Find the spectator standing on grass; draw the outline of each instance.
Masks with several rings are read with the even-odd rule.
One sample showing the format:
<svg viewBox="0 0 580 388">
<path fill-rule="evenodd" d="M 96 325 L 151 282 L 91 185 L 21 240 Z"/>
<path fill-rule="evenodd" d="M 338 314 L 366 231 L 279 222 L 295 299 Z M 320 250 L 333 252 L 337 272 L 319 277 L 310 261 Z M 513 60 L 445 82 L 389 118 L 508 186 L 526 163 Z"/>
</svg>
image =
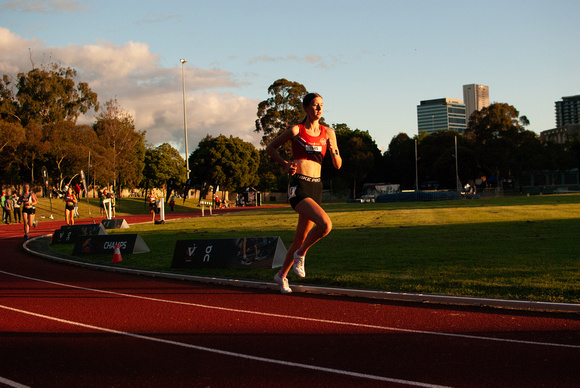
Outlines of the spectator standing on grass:
<svg viewBox="0 0 580 388">
<path fill-rule="evenodd" d="M 5 212 L 5 223 L 9 225 L 12 221 L 12 215 L 11 217 L 12 209 L 12 202 L 8 193 L 7 192 L 3 198 L 4 201 L 3 208 Z"/>
<path fill-rule="evenodd" d="M 31 191 L 29 184 L 25 184 L 24 187 L 23 192 L 20 196 L 18 202 L 22 207 L 22 212 L 24 224 L 24 233 L 25 231 L 24 240 L 28 239 L 29 235 L 30 227 L 36 227 L 35 214 L 35 207 L 38 202 L 38 199 L 34 192 Z"/>
<path fill-rule="evenodd" d="M 111 217 L 116 217 L 116 199 L 115 195 L 114 190 L 109 194 L 108 198 L 110 199 L 111 207 Z"/>
<path fill-rule="evenodd" d="M 14 192 L 11 199 L 14 215 L 14 220 L 15 224 L 16 222 L 20 223 L 22 222 L 21 209 L 20 205 L 18 202 L 18 196 Z"/>
<path fill-rule="evenodd" d="M 5 194 L 7 194 L 3 191 L 2 190 L 2 194 L 0 198 L 0 206 L 2 209 L 2 222 L 6 223 L 6 213 L 4 208 L 5 202 Z"/>
<path fill-rule="evenodd" d="M 74 193 L 76 197 L 77 200 L 74 205 L 74 213 L 73 217 L 76 218 L 80 218 L 79 209 L 78 205 L 81 198 L 81 187 L 78 183 L 74 185 L 73 190 L 74 188 Z"/>
<path fill-rule="evenodd" d="M 68 186 L 64 188 L 66 191 L 63 197 L 63 201 L 65 202 L 65 220 L 68 225 L 74 225 L 74 213 L 75 207 L 78 201 L 76 197 L 72 187 Z"/>
<path fill-rule="evenodd" d="M 273 160 L 284 167 L 290 176 L 290 204 L 299 216 L 294 239 L 287 253 L 282 268 L 273 278 L 280 287 L 282 293 L 288 293 L 293 292 L 288 284 L 287 275 L 291 268 L 300 277 L 305 277 L 304 261 L 307 251 L 318 241 L 329 233 L 332 228 L 332 223 L 328 215 L 321 207 L 322 197 L 321 164 L 326 152 L 330 152 L 334 167 L 340 170 L 342 163 L 334 130 L 318 123 L 322 117 L 323 107 L 323 100 L 321 96 L 315 93 L 308 93 L 303 100 L 303 107 L 307 115 L 302 123 L 289 128 L 277 137 L 267 146 L 266 150 Z M 287 161 L 280 155 L 278 148 L 290 141 L 292 145 L 293 162 Z"/>
<path fill-rule="evenodd" d="M 105 211 L 105 203 L 103 202 L 105 199 L 102 191 L 100 190 L 98 191 L 99 201 L 99 208 L 101 211 L 101 218 L 103 218 L 103 214 Z"/>
<path fill-rule="evenodd" d="M 77 200 L 77 202 L 75 202 L 74 207 L 74 218 L 79 218 L 80 216 L 78 209 L 78 201 L 80 197 L 78 196 L 76 196 Z"/>
<path fill-rule="evenodd" d="M 100 214 L 101 218 L 104 218 L 106 214 L 104 200 L 106 199 L 107 195 L 107 190 L 106 188 L 102 191 L 103 192 L 99 191 L 98 196 L 99 196 L 99 200 Z"/>
</svg>

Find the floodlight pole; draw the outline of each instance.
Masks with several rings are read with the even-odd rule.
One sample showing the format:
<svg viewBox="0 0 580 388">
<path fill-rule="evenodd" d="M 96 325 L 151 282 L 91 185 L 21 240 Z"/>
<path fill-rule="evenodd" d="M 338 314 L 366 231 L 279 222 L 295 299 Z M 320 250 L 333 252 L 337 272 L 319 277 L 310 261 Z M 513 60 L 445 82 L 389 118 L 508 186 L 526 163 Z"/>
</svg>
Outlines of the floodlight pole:
<svg viewBox="0 0 580 388">
<path fill-rule="evenodd" d="M 417 192 L 419 191 L 418 180 L 418 160 L 417 139 L 415 139 L 415 192 Z"/>
<path fill-rule="evenodd" d="M 185 86 L 184 69 L 184 65 L 187 61 L 184 59 L 180 59 L 180 61 L 182 65 L 182 76 L 183 98 L 183 109 L 184 125 L 185 147 L 186 174 L 186 182 L 188 178 L 189 180 L 189 175 L 190 169 L 189 171 L 188 154 L 188 143 L 187 128 L 186 109 Z"/>
<path fill-rule="evenodd" d="M 461 194 L 461 184 L 459 179 L 458 170 L 458 159 L 457 140 L 457 136 L 455 136 L 455 153 L 456 171 L 456 188 L 458 193 Z"/>
</svg>

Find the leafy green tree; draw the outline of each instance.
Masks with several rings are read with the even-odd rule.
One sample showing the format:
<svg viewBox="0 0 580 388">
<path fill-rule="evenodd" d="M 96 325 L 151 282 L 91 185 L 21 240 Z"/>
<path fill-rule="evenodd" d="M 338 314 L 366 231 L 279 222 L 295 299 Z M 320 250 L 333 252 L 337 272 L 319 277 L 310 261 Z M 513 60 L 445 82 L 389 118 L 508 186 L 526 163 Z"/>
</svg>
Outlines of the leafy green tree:
<svg viewBox="0 0 580 388">
<path fill-rule="evenodd" d="M 283 78 L 275 81 L 268 89 L 268 94 L 272 96 L 258 104 L 256 126 L 255 131 L 263 134 L 261 144 L 265 146 L 278 135 L 291 126 L 297 124 L 303 120 L 305 114 L 302 105 L 302 99 L 307 93 L 306 87 L 298 82 L 292 82 Z M 264 152 L 260 160 L 259 171 L 261 179 L 260 182 L 260 188 L 264 190 L 287 191 L 288 178 L 287 174 L 281 166 L 271 160 L 268 154 Z M 279 148 L 279 151 L 283 158 L 290 160 L 292 156 L 290 142 Z"/>
<path fill-rule="evenodd" d="M 406 133 L 400 133 L 391 139 L 388 149 L 383 156 L 383 172 L 384 180 L 386 183 L 399 184 L 402 189 L 413 189 L 415 185 L 415 139 L 411 139 Z"/>
<path fill-rule="evenodd" d="M 96 164 L 94 171 L 97 175 L 98 181 L 102 184 L 108 184 L 112 183 L 116 186 L 121 186 L 133 188 L 141 182 L 144 167 L 145 151 L 145 132 L 136 130 L 132 116 L 120 106 L 116 99 L 110 99 L 105 104 L 105 109 L 97 116 L 97 120 L 93 127 L 99 140 L 95 147 L 96 155 L 95 154 Z"/>
<path fill-rule="evenodd" d="M 194 183 L 200 183 L 206 182 L 211 185 L 218 185 L 224 190 L 238 190 L 249 186 L 253 186 L 259 184 L 258 168 L 260 161 L 260 155 L 254 146 L 236 137 L 228 137 L 221 135 L 215 138 L 208 134 L 199 144 L 197 149 L 190 155 L 191 178 Z"/>
<path fill-rule="evenodd" d="M 11 83 L 9 75 L 4 74 L 0 83 L 0 118 L 7 122 L 20 124 L 25 130 L 25 142 L 21 143 L 17 152 L 21 165 L 30 171 L 31 177 L 30 182 L 34 182 L 35 170 L 35 163 L 42 159 L 44 154 L 52 148 L 52 155 L 47 155 L 44 159 L 55 161 L 54 174 L 61 176 L 55 154 L 59 152 L 52 145 L 48 144 L 52 135 L 46 135 L 54 132 L 58 126 L 69 126 L 63 123 L 76 123 L 77 118 L 91 109 L 98 110 L 97 94 L 91 90 L 87 83 L 75 83 L 74 79 L 78 73 L 74 69 L 60 67 L 56 64 L 50 64 L 39 68 L 35 68 L 26 73 L 19 73 L 15 81 Z M 43 125 L 54 126 L 43 131 Z"/>
<path fill-rule="evenodd" d="M 91 147 L 96 141 L 96 136 L 91 126 L 83 125 L 79 126 L 71 121 L 60 121 L 62 122 L 47 124 L 43 126 L 43 142 L 47 148 L 44 158 L 47 166 L 55 168 L 57 175 L 59 188 L 65 184 L 69 184 L 74 177 L 79 174 L 88 161 L 88 153 Z"/>
<path fill-rule="evenodd" d="M 272 139 L 285 130 L 290 127 L 301 122 L 304 117 L 304 112 L 302 106 L 302 99 L 308 93 L 304 85 L 284 79 L 277 79 L 268 89 L 268 94 L 272 96 L 259 103 L 258 108 L 255 132 L 263 132 L 262 145 L 267 145 Z"/>
<path fill-rule="evenodd" d="M 35 163 L 40 160 L 49 149 L 50 145 L 44 137 L 42 124 L 30 123 L 25 128 L 25 140 L 19 145 L 17 153 L 21 164 L 30 174 L 28 182 L 34 182 L 35 170 Z M 51 171 L 51 175 L 55 175 L 56 171 Z"/>
<path fill-rule="evenodd" d="M 290 127 L 303 121 L 305 114 L 302 105 L 302 101 L 304 97 L 308 92 L 305 86 L 297 82 L 289 81 L 283 78 L 275 81 L 268 89 L 269 98 L 263 101 L 258 104 L 257 114 L 258 118 L 255 123 L 255 131 L 263 134 L 261 144 L 265 146 L 274 138 Z M 260 187 L 265 190 L 275 190 L 284 191 L 287 189 L 288 177 L 283 168 L 277 164 L 272 162 L 270 157 L 264 153 L 264 157 L 260 158 L 260 166 L 259 168 L 261 180 Z M 292 156 L 290 143 L 286 143 L 278 150 L 283 158 L 290 160 Z M 322 118 L 319 122 L 323 125 L 328 126 Z"/>
<path fill-rule="evenodd" d="M 486 172 L 490 174 L 497 174 L 499 177 L 510 177 L 517 168 L 518 147 L 521 140 L 521 133 L 525 131 L 524 125 L 530 124 L 525 116 L 519 117 L 519 111 L 514 107 L 505 103 L 495 103 L 472 114 L 464 135 L 468 139 L 472 141 L 478 160 Z"/>
<path fill-rule="evenodd" d="M 473 140 L 476 144 L 484 146 L 489 141 L 499 137 L 504 137 L 513 132 L 521 132 L 525 128 L 520 124 L 519 113 L 516 108 L 506 103 L 495 103 L 478 111 L 474 112 L 471 116 L 466 130 L 464 136 Z"/>
<path fill-rule="evenodd" d="M 63 68 L 54 63 L 45 67 L 32 69 L 27 73 L 19 73 L 18 77 L 16 98 L 18 102 L 16 113 L 23 125 L 33 122 L 42 124 L 69 121 L 75 122 L 80 114 L 85 114 L 90 109 L 98 110 L 97 94 L 91 90 L 87 83 L 81 82 L 75 85 L 76 70 L 69 68 Z"/>
<path fill-rule="evenodd" d="M 25 140 L 25 132 L 23 127 L 18 123 L 8 122 L 0 118 L 0 153 L 4 152 L 5 149 L 10 149 L 15 152 L 19 144 Z"/>
<path fill-rule="evenodd" d="M 442 188 L 451 189 L 456 189 L 457 185 L 456 178 L 455 137 L 459 137 L 457 132 L 453 131 L 440 131 L 424 137 L 418 143 L 418 154 L 420 157 L 418 164 L 420 186 L 427 181 L 438 181 Z M 463 166 L 466 161 L 461 161 Z"/>
<path fill-rule="evenodd" d="M 546 148 L 535 133 L 531 131 L 525 131 L 520 133 L 518 143 L 516 159 L 516 162 L 513 166 L 511 173 L 512 175 L 517 176 L 524 171 L 530 171 L 547 168 Z"/>
<path fill-rule="evenodd" d="M 579 168 L 580 166 L 580 136 L 575 136 L 577 137 L 569 138 L 566 144 L 566 149 L 571 155 L 573 161 L 574 167 Z"/>
<path fill-rule="evenodd" d="M 547 183 L 552 185 L 556 184 L 557 180 L 561 173 L 577 166 L 575 156 L 572 152 L 567 149 L 566 144 L 559 144 L 551 142 L 548 142 L 542 145 L 544 150 L 542 154 L 544 160 L 542 164 L 543 168 L 549 170 L 551 175 L 551 181 Z M 539 170 L 539 168 L 532 168 L 528 170 Z"/>
<path fill-rule="evenodd" d="M 337 137 L 337 141 L 343 162 L 342 168 L 337 171 L 333 166 L 330 158 L 325 158 L 323 165 L 323 178 L 327 181 L 332 179 L 333 183 L 333 188 L 340 188 L 340 180 L 347 182 L 346 187 L 350 187 L 350 191 L 354 199 L 357 193 L 361 188 L 364 181 L 377 167 L 378 163 L 381 159 L 381 153 L 368 131 L 352 130 L 345 123 L 332 125 Z"/>
<path fill-rule="evenodd" d="M 258 169 L 258 176 L 261 178 L 257 187 L 260 191 L 287 191 L 289 179 L 289 177 L 287 173 L 277 165 L 264 149 L 258 150 L 260 163 Z"/>
<path fill-rule="evenodd" d="M 0 83 L 0 119 L 4 120 L 11 123 L 16 122 L 21 123 L 20 119 L 17 115 L 18 104 L 10 86 L 11 83 L 8 75 L 4 74 L 2 80 Z"/>
<path fill-rule="evenodd" d="M 0 183 L 4 182 L 7 180 L 12 180 L 10 172 L 12 169 L 14 164 L 19 164 L 18 147 L 25 141 L 25 129 L 17 122 L 8 122 L 1 118 L 0 119 Z"/>
<path fill-rule="evenodd" d="M 167 143 L 164 143 L 154 148 L 150 148 L 146 150 L 144 164 L 145 166 L 143 172 L 144 178 L 149 179 L 149 187 L 164 187 L 170 178 L 174 178 L 178 186 L 184 183 L 186 171 L 185 166 L 185 162 L 177 150 Z"/>
<path fill-rule="evenodd" d="M 470 141 L 460 136 L 454 131 L 442 131 L 429 135 L 423 134 L 412 139 L 402 132 L 391 140 L 388 150 L 384 156 L 385 164 L 387 168 L 387 182 L 400 184 L 402 189 L 421 189 L 427 182 L 437 181 L 441 188 L 452 189 L 457 189 L 456 175 L 455 136 L 458 143 L 457 151 L 458 155 L 459 178 L 462 183 L 478 177 L 478 167 L 475 159 Z M 415 152 L 415 142 L 417 149 L 417 156 Z"/>
</svg>

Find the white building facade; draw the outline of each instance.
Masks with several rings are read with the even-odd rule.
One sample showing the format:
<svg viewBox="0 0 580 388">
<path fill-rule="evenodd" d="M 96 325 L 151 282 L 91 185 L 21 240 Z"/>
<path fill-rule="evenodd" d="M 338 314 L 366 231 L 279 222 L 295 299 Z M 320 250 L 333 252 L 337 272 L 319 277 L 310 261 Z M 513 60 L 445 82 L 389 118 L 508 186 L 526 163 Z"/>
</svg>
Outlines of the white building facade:
<svg viewBox="0 0 580 388">
<path fill-rule="evenodd" d="M 490 105 L 489 98 L 489 87 L 484 85 L 472 84 L 467 85 L 463 85 L 463 98 L 466 108 L 466 117 L 468 122 L 470 117 L 473 112 L 478 111 Z"/>
</svg>

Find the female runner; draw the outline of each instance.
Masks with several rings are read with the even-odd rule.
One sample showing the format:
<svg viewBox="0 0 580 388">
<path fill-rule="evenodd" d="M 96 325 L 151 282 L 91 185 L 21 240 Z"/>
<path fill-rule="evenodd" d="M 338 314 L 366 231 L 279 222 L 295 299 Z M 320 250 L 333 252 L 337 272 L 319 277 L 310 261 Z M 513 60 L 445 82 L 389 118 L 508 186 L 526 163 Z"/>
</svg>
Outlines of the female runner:
<svg viewBox="0 0 580 388">
<path fill-rule="evenodd" d="M 69 186 L 62 200 L 65 202 L 65 220 L 68 225 L 74 225 L 74 215 L 75 205 L 78 201 L 73 191 L 72 187 Z"/>
<path fill-rule="evenodd" d="M 342 164 L 334 130 L 319 124 L 323 110 L 323 98 L 317 93 L 308 93 L 303 100 L 303 107 L 306 113 L 306 117 L 301 124 L 295 125 L 286 130 L 277 137 L 267 146 L 266 150 L 273 160 L 282 165 L 290 175 L 290 204 L 299 216 L 294 239 L 288 251 L 282 267 L 274 278 L 280 287 L 282 293 L 291 293 L 292 291 L 288 284 L 287 275 L 291 267 L 299 277 L 305 277 L 304 261 L 307 251 L 318 241 L 329 233 L 332 228 L 332 223 L 328 215 L 321 207 L 322 195 L 321 168 L 322 161 L 327 151 L 331 154 L 333 164 L 335 168 L 340 169 Z M 285 161 L 277 149 L 288 141 L 292 141 L 292 148 L 293 162 Z"/>
<path fill-rule="evenodd" d="M 24 238 L 25 240 L 29 238 L 29 233 L 31 225 L 32 226 L 36 227 L 35 218 L 35 207 L 38 202 L 37 197 L 34 192 L 30 191 L 30 187 L 29 184 L 25 184 L 24 187 L 23 192 L 18 200 L 18 204 L 22 205 L 22 213 L 24 224 L 24 231 L 25 233 Z"/>
</svg>

